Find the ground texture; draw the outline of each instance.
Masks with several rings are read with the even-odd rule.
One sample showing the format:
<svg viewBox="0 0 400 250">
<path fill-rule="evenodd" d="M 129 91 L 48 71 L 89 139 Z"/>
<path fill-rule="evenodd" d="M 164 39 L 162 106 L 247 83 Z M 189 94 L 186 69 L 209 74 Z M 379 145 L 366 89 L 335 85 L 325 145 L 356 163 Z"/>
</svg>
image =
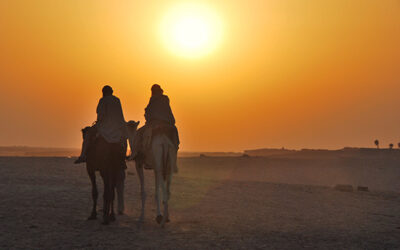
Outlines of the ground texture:
<svg viewBox="0 0 400 250">
<path fill-rule="evenodd" d="M 319 249 L 400 249 L 400 166 L 394 161 L 385 162 L 351 159 L 327 160 L 247 158 L 184 158 L 179 161 L 180 171 L 173 179 L 171 205 L 171 221 L 163 230 L 155 221 L 154 178 L 152 171 L 146 171 L 147 208 L 145 224 L 138 223 L 140 208 L 139 184 L 133 163 L 129 164 L 126 181 L 126 214 L 117 217 L 117 221 L 108 226 L 101 225 L 100 220 L 86 221 L 91 209 L 90 183 L 84 165 L 72 165 L 73 159 L 63 158 L 34 158 L 2 157 L 0 161 L 0 249 L 20 248 L 27 249 L 199 249 L 294 249 L 300 248 Z M 331 187 L 336 184 L 364 185 L 370 187 L 370 192 L 340 192 Z M 99 188 L 103 184 L 98 177 Z"/>
</svg>

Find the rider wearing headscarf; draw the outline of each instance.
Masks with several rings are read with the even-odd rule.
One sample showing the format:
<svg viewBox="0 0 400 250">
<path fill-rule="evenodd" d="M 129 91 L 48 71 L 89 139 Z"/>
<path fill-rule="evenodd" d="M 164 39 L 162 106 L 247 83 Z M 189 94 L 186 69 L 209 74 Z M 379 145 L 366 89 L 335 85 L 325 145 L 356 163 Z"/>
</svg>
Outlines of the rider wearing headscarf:
<svg viewBox="0 0 400 250">
<path fill-rule="evenodd" d="M 102 88 L 103 96 L 99 101 L 97 108 L 97 120 L 96 124 L 99 134 L 109 143 L 120 143 L 126 141 L 127 137 L 126 124 L 123 113 L 120 101 L 117 97 L 113 95 L 113 89 L 107 85 Z"/>
<path fill-rule="evenodd" d="M 170 102 L 168 96 L 164 95 L 160 85 L 154 84 L 151 89 L 152 95 L 148 104 L 145 110 L 145 115 L 146 123 L 152 124 L 157 123 L 166 123 L 172 126 L 175 125 L 175 119 L 170 106 Z"/>
<path fill-rule="evenodd" d="M 179 138 L 177 129 L 175 125 L 175 119 L 170 106 L 170 102 L 168 96 L 163 94 L 163 89 L 158 84 L 154 84 L 151 88 L 152 95 L 148 104 L 145 110 L 145 114 L 146 124 L 154 128 L 157 127 L 166 126 L 172 128 L 173 132 L 171 139 L 178 149 L 179 145 Z"/>
</svg>

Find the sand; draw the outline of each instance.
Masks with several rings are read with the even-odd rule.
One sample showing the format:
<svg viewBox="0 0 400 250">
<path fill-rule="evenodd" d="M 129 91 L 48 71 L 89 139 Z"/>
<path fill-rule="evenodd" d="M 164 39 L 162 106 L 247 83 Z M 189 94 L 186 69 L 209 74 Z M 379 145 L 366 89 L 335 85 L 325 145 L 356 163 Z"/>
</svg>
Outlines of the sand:
<svg viewBox="0 0 400 250">
<path fill-rule="evenodd" d="M 117 217 L 117 221 L 108 226 L 101 225 L 101 220 L 86 221 L 91 209 L 90 183 L 84 165 L 74 165 L 69 158 L 44 158 L 0 157 L 0 249 L 20 248 L 53 249 L 242 249 L 295 249 L 299 248 L 320 249 L 400 249 L 400 165 L 397 160 L 381 161 L 354 159 L 313 160 L 227 157 L 181 158 L 179 162 L 180 172 L 173 177 L 171 205 L 171 221 L 163 230 L 155 221 L 154 178 L 152 171 L 146 171 L 146 189 L 148 194 L 145 224 L 137 222 L 140 210 L 139 185 L 133 163 L 129 163 L 126 185 L 126 214 Z M 369 187 L 370 192 L 340 192 L 331 187 L 336 184 L 364 185 Z M 99 177 L 99 188 L 102 183 Z"/>
</svg>

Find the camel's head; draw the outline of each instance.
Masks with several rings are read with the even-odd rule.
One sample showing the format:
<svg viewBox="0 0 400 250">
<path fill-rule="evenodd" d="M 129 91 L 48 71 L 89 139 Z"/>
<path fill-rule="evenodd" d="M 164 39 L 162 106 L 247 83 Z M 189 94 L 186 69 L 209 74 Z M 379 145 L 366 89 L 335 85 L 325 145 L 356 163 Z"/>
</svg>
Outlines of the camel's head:
<svg viewBox="0 0 400 250">
<path fill-rule="evenodd" d="M 128 134 L 129 138 L 135 137 L 134 136 L 136 133 L 138 126 L 140 122 L 141 121 L 134 122 L 136 121 L 131 120 L 126 123 L 127 127 Z"/>
<path fill-rule="evenodd" d="M 141 121 L 138 121 L 136 122 L 131 120 L 126 123 L 126 124 L 128 135 L 128 139 L 130 147 L 132 148 L 134 144 L 134 141 L 138 126 L 140 122 Z"/>
</svg>

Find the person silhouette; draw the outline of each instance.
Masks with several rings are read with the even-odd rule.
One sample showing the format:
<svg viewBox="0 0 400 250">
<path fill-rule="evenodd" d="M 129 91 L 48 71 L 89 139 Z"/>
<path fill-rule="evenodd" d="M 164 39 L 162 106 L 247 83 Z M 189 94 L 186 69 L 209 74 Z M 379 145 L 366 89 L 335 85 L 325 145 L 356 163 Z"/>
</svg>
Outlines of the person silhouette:
<svg viewBox="0 0 400 250">
<path fill-rule="evenodd" d="M 102 88 L 103 97 L 100 99 L 96 110 L 97 114 L 97 119 L 90 132 L 85 133 L 86 127 L 83 131 L 83 140 L 81 154 L 74 163 L 76 164 L 86 162 L 87 153 L 88 149 L 96 144 L 96 152 L 102 152 L 102 156 L 105 161 L 107 161 L 107 165 L 111 165 L 110 170 L 117 191 L 118 199 L 118 210 L 119 214 L 123 214 L 124 210 L 124 202 L 123 198 L 125 174 L 126 167 L 125 159 L 127 148 L 127 128 L 119 98 L 113 95 L 113 89 L 107 85 Z M 98 154 L 96 157 L 100 157 Z"/>
<path fill-rule="evenodd" d="M 150 145 L 152 140 L 153 135 L 160 133 L 165 134 L 175 146 L 177 151 L 179 149 L 180 141 L 178 131 L 175 122 L 175 118 L 173 114 L 168 96 L 163 94 L 163 90 L 160 85 L 154 84 L 151 88 L 151 96 L 148 104 L 145 109 L 145 114 L 144 114 L 146 122 L 144 126 L 139 129 L 136 134 L 134 144 L 129 160 L 134 160 L 138 157 L 143 159 L 145 168 L 152 169 L 152 153 Z M 177 166 L 174 166 L 174 172 L 178 172 Z"/>
<path fill-rule="evenodd" d="M 92 127 L 94 127 L 96 132 L 97 132 L 96 137 L 99 136 L 103 137 L 108 143 L 121 143 L 126 144 L 127 137 L 126 124 L 123 114 L 122 107 L 119 99 L 113 95 L 113 89 L 107 85 L 102 88 L 103 97 L 100 99 L 96 110 L 97 114 L 97 120 Z M 83 133 L 83 140 L 81 152 L 80 156 L 78 158 L 74 163 L 76 164 L 86 162 L 86 155 L 90 142 L 89 137 L 93 136 L 93 134 L 87 133 Z"/>
<path fill-rule="evenodd" d="M 178 150 L 180 142 L 178 131 L 175 125 L 175 118 L 173 114 L 170 106 L 170 102 L 169 97 L 163 94 L 163 90 L 160 85 L 154 84 L 151 88 L 152 95 L 146 108 L 145 109 L 145 115 L 146 124 L 144 125 L 151 127 L 155 129 L 162 127 L 168 127 L 172 128 L 172 132 L 169 137 Z"/>
</svg>

